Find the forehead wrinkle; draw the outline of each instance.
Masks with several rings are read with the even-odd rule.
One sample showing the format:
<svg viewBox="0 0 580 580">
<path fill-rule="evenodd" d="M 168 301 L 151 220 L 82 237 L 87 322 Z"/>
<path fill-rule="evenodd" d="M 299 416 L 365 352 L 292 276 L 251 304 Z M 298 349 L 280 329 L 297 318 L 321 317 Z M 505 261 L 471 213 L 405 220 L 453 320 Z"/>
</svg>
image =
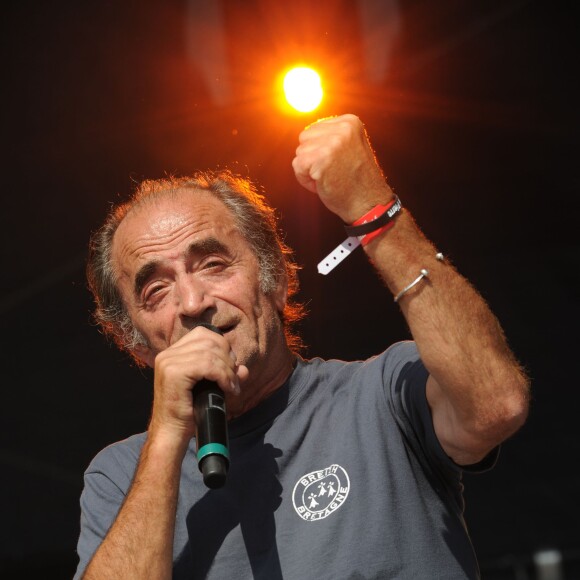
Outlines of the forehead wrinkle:
<svg viewBox="0 0 580 580">
<path fill-rule="evenodd" d="M 133 210 L 132 214 L 128 214 L 120 224 L 113 237 L 112 250 L 113 262 L 118 275 L 123 273 L 126 277 L 131 277 L 130 270 L 126 268 L 126 261 L 132 257 L 139 259 L 140 254 L 155 253 L 158 249 L 172 242 L 178 243 L 180 239 L 188 235 L 188 229 L 191 225 L 191 219 L 184 218 L 184 216 L 163 216 L 158 220 L 152 220 L 144 226 L 138 226 L 138 235 L 134 236 L 130 229 L 134 224 L 134 219 L 139 217 L 139 214 L 145 209 L 140 207 Z M 141 271 L 149 262 L 156 263 L 160 260 L 153 258 L 138 270 Z M 166 226 L 172 223 L 176 225 L 172 228 Z M 129 227 L 129 234 L 126 233 Z"/>
<path fill-rule="evenodd" d="M 125 275 L 129 275 L 125 267 L 125 263 L 129 257 L 134 257 L 138 258 L 140 254 L 155 252 L 157 248 L 171 241 L 183 236 L 183 232 L 187 227 L 188 223 L 182 223 L 172 231 L 164 233 L 160 232 L 150 232 L 156 224 L 149 224 L 146 231 L 141 231 L 138 236 L 134 237 L 129 232 L 129 237 L 127 238 L 126 228 L 131 227 L 131 220 L 128 221 L 124 220 L 119 226 L 113 237 L 112 248 L 112 255 L 114 263 L 121 271 L 125 271 Z M 157 261 L 152 258 L 151 262 Z"/>
</svg>

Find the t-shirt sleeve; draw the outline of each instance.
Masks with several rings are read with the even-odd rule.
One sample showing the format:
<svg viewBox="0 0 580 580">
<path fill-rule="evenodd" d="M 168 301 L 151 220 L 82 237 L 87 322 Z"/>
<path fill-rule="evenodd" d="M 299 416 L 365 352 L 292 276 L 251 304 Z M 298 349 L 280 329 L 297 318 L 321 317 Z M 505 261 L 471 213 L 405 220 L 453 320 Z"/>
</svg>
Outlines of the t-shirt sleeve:
<svg viewBox="0 0 580 580">
<path fill-rule="evenodd" d="M 79 563 L 74 579 L 80 578 L 93 555 L 103 540 L 114 521 L 125 496 L 121 491 L 106 475 L 96 472 L 86 472 L 84 479 L 84 488 L 80 498 L 81 512 L 80 533 L 77 548 Z"/>
<path fill-rule="evenodd" d="M 117 456 L 120 450 L 110 447 L 98 454 L 84 474 L 84 487 L 80 500 L 81 513 L 80 524 L 80 533 L 77 548 L 79 563 L 73 580 L 81 578 L 89 562 L 105 537 L 116 518 L 131 483 L 132 473 Z M 135 457 L 130 457 L 129 465 L 135 461 Z"/>
<path fill-rule="evenodd" d="M 409 341 L 395 344 L 387 351 L 384 368 L 386 393 L 390 407 L 400 428 L 413 451 L 433 468 L 447 475 L 451 472 L 465 471 L 476 472 L 484 471 L 493 467 L 499 452 L 499 447 L 495 449 L 479 463 L 469 466 L 459 466 L 444 451 L 435 433 L 431 414 L 426 395 L 426 385 L 429 374 L 419 356 L 415 343 Z"/>
</svg>

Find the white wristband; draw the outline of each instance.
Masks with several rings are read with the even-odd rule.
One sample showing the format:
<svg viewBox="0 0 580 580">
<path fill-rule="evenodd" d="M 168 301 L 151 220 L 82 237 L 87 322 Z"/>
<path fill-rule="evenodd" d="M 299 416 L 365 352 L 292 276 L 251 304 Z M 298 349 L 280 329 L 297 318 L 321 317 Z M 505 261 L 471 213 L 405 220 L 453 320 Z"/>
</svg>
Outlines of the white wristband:
<svg viewBox="0 0 580 580">
<path fill-rule="evenodd" d="M 349 255 L 354 250 L 358 247 L 361 243 L 358 237 L 348 237 L 318 264 L 318 273 L 324 275 L 328 274 L 330 272 Z"/>
</svg>

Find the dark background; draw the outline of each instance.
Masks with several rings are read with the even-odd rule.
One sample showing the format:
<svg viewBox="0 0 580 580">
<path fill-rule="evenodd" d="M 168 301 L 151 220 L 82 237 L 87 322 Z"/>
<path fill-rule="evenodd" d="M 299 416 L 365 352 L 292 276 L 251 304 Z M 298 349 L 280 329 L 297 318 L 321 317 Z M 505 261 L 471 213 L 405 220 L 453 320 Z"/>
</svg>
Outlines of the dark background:
<svg viewBox="0 0 580 580">
<path fill-rule="evenodd" d="M 579 243 L 575 201 L 578 190 L 578 31 L 570 3 L 518 1 L 403 0 L 396 2 L 242 0 L 219 2 L 86 0 L 8 3 L 2 13 L 2 125 L 3 143 L 0 314 L 2 333 L 2 400 L 0 415 L 0 576 L 7 578 L 67 578 L 73 575 L 83 469 L 101 447 L 146 428 L 152 378 L 105 342 L 90 320 L 91 301 L 83 277 L 88 234 L 99 225 L 111 203 L 130 193 L 136 180 L 221 166 L 249 176 L 265 188 L 301 264 L 301 295 L 311 313 L 300 326 L 310 355 L 351 359 L 373 355 L 395 340 L 409 337 L 403 318 L 359 252 L 325 278 L 316 273 L 316 263 L 345 237 L 339 222 L 295 182 L 290 164 L 300 129 L 318 117 L 352 111 L 364 120 L 389 181 L 430 238 L 480 290 L 502 322 L 511 345 L 533 379 L 533 404 L 528 424 L 504 446 L 495 471 L 466 478 L 467 519 L 485 578 L 534 578 L 533 553 L 556 548 L 563 555 L 565 578 L 580 578 L 578 383 L 572 364 L 577 352 Z M 327 99 L 316 115 L 287 117 L 274 104 L 271 79 L 284 67 L 302 59 L 320 67 L 327 80 Z M 362 7 L 375 8 L 366 19 Z"/>
</svg>

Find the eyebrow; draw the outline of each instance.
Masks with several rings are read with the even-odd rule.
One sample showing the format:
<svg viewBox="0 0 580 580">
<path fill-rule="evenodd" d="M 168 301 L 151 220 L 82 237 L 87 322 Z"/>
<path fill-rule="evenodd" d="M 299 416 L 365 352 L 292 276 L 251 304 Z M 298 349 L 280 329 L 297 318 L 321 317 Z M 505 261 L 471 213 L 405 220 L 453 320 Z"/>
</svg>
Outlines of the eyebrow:
<svg viewBox="0 0 580 580">
<path fill-rule="evenodd" d="M 162 262 L 155 260 L 154 261 L 150 261 L 141 267 L 138 271 L 135 277 L 134 286 L 134 292 L 136 296 L 139 296 L 148 279 L 151 277 L 158 268 Z"/>
<path fill-rule="evenodd" d="M 210 254 L 224 254 L 230 257 L 231 253 L 227 246 L 214 237 L 209 237 L 204 239 L 192 242 L 186 249 L 185 256 L 190 257 L 196 256 L 203 257 Z M 146 283 L 157 270 L 161 267 L 162 263 L 160 260 L 151 260 L 145 264 L 137 271 L 134 282 L 134 293 L 138 297 Z"/>
</svg>

